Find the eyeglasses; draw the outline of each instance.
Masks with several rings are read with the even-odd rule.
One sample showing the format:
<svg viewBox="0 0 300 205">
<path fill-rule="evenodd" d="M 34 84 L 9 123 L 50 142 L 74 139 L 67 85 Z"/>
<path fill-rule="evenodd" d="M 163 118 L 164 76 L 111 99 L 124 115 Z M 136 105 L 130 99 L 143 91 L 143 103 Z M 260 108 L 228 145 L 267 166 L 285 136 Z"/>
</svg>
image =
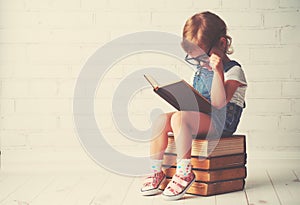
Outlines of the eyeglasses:
<svg viewBox="0 0 300 205">
<path fill-rule="evenodd" d="M 185 61 L 189 63 L 190 64 L 195 66 L 200 65 L 201 62 L 205 63 L 209 63 L 209 61 L 210 53 L 213 47 L 213 44 L 208 51 L 209 52 L 200 55 L 196 57 L 191 57 L 187 54 L 185 58 Z"/>
<path fill-rule="evenodd" d="M 210 53 L 212 49 L 216 43 L 220 38 L 221 35 L 218 35 L 212 42 L 211 46 L 208 51 L 207 53 L 199 55 L 199 56 L 192 58 L 194 57 L 189 57 L 188 53 L 185 58 L 185 61 L 192 65 L 196 66 L 200 65 L 201 62 L 205 63 L 209 63 L 209 61 Z M 225 30 L 226 32 L 226 28 L 223 28 L 220 33 L 221 33 Z"/>
</svg>

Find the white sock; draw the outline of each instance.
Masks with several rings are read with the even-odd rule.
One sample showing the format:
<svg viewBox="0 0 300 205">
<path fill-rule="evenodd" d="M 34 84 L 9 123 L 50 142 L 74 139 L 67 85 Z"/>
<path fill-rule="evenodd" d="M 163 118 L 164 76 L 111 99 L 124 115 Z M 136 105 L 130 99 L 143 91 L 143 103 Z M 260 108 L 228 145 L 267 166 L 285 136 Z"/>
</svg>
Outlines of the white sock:
<svg viewBox="0 0 300 205">
<path fill-rule="evenodd" d="M 151 169 L 154 173 L 158 173 L 158 172 L 162 171 L 162 164 L 163 160 L 155 160 L 151 159 Z"/>
<path fill-rule="evenodd" d="M 181 160 L 177 160 L 177 165 L 176 174 L 183 176 L 187 176 L 190 172 L 191 173 L 192 166 L 191 165 L 191 159 L 179 159 Z"/>
</svg>

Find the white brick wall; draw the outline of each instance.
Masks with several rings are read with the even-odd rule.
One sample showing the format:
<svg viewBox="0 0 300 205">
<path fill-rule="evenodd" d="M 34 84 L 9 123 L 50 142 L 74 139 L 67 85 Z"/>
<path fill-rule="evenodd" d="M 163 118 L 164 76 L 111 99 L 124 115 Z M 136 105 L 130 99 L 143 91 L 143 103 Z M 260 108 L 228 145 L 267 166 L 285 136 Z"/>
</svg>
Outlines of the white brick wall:
<svg viewBox="0 0 300 205">
<path fill-rule="evenodd" d="M 240 61 L 244 68 L 249 82 L 249 88 L 247 94 L 247 108 L 244 113 L 238 132 L 247 134 L 249 149 L 253 151 L 262 149 L 266 151 L 294 151 L 300 148 L 300 130 L 298 124 L 300 113 L 300 73 L 298 61 L 300 50 L 300 0 L 270 0 L 266 1 L 254 0 L 235 1 L 225 0 L 202 1 L 196 0 L 129 0 L 125 1 L 113 0 L 0 0 L 0 119 L 1 149 L 28 149 L 48 147 L 59 148 L 70 146 L 80 148 L 80 144 L 76 138 L 72 114 L 72 100 L 75 83 L 81 69 L 88 58 L 102 45 L 119 36 L 137 31 L 154 30 L 174 33 L 181 35 L 183 25 L 187 18 L 197 12 L 208 10 L 218 13 L 226 22 L 233 39 L 234 53 L 231 57 Z M 95 112 L 98 117 L 97 122 L 101 124 L 110 137 L 119 136 L 110 141 L 120 145 L 118 137 L 122 137 L 114 127 L 110 109 L 112 93 L 124 76 L 141 67 L 159 66 L 166 67 L 188 79 L 189 72 L 184 71 L 184 65 L 162 55 L 148 53 L 130 56 L 113 66 L 100 86 L 101 91 L 97 96 Z M 149 126 L 150 118 L 148 110 L 143 112 L 143 108 L 158 107 L 158 99 L 150 90 L 144 90 L 136 94 L 129 107 L 132 122 L 138 127 L 145 129 Z M 160 106 L 165 110 L 169 109 L 165 103 Z"/>
</svg>

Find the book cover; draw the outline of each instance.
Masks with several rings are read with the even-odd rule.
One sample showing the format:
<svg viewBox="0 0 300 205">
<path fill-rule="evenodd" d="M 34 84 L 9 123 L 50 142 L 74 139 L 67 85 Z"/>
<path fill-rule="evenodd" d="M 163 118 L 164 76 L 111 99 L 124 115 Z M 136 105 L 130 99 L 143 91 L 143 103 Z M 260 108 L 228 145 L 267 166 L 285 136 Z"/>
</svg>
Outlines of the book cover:
<svg viewBox="0 0 300 205">
<path fill-rule="evenodd" d="M 213 139 L 209 140 L 205 139 L 193 139 L 192 143 L 191 154 L 192 156 L 211 157 L 227 155 L 246 153 L 245 142 L 245 136 L 243 135 L 234 135 L 230 137 L 222 137 L 219 139 Z M 166 151 L 165 149 L 165 153 L 174 154 L 176 154 L 176 147 L 174 139 L 174 137 L 170 136 L 168 138 L 168 145 Z"/>
<path fill-rule="evenodd" d="M 246 178 L 247 173 L 246 172 L 246 167 L 244 166 L 240 167 L 230 168 L 225 169 L 213 170 L 201 170 L 193 169 L 193 171 L 196 176 L 196 181 L 207 182 L 213 182 L 230 180 L 237 179 Z M 172 178 L 172 176 L 176 173 L 176 169 L 175 167 L 171 167 L 164 170 L 166 176 Z"/>
<path fill-rule="evenodd" d="M 195 181 L 186 193 L 191 194 L 203 196 L 209 196 L 213 195 L 222 194 L 230 192 L 239 191 L 244 189 L 245 181 L 244 179 L 236 179 L 234 180 L 222 181 L 210 183 L 200 182 Z M 160 187 L 160 189 L 164 190 L 171 179 L 168 179 L 164 181 Z"/>
<path fill-rule="evenodd" d="M 239 154 L 220 156 L 207 158 L 205 157 L 195 157 L 195 156 L 191 158 L 191 162 L 193 166 L 194 169 L 209 170 L 223 169 L 224 168 L 239 167 L 245 165 L 247 156 L 246 153 L 241 153 L 243 154 Z M 166 166 L 176 166 L 177 155 L 175 154 L 169 154 L 165 153 L 164 156 L 163 161 L 163 165 Z"/>
<path fill-rule="evenodd" d="M 212 106 L 209 101 L 205 98 L 196 90 L 184 80 L 182 80 L 166 85 L 160 86 L 154 78 L 148 75 L 144 75 L 148 82 L 152 85 L 154 92 L 174 107 L 175 109 L 183 111 L 194 111 L 206 113 L 210 113 L 212 109 Z"/>
</svg>

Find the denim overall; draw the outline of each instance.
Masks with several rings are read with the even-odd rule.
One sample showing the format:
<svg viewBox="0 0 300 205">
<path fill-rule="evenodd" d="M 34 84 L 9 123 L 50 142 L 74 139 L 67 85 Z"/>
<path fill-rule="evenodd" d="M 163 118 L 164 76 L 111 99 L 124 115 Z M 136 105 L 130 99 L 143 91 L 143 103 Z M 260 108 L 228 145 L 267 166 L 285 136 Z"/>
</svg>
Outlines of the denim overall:
<svg viewBox="0 0 300 205">
<path fill-rule="evenodd" d="M 229 102 L 224 108 L 218 109 L 213 109 L 211 114 L 212 122 L 217 132 L 217 135 L 227 136 L 231 136 L 236 130 L 239 123 L 243 108 L 234 103 Z M 211 97 L 210 93 L 212 85 L 213 71 L 209 71 L 208 69 L 198 66 L 194 78 L 193 83 L 193 87 L 207 99 L 207 100 L 211 102 Z M 224 72 L 227 72 L 231 68 L 236 65 L 241 66 L 235 61 L 231 61 L 224 65 Z"/>
</svg>

